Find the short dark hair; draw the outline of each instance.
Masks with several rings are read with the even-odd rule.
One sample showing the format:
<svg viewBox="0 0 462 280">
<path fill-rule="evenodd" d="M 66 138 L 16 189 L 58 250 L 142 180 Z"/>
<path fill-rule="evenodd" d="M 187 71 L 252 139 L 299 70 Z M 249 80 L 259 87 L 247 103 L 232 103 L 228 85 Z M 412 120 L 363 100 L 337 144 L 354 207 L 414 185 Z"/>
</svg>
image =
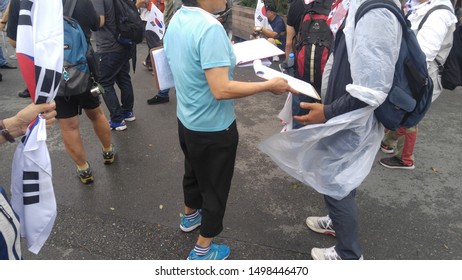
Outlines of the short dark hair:
<svg viewBox="0 0 462 280">
<path fill-rule="evenodd" d="M 264 1 L 265 7 L 267 11 L 271 11 L 276 12 L 277 10 L 276 5 L 273 1 L 269 0 L 265 0 L 267 1 Z"/>
</svg>

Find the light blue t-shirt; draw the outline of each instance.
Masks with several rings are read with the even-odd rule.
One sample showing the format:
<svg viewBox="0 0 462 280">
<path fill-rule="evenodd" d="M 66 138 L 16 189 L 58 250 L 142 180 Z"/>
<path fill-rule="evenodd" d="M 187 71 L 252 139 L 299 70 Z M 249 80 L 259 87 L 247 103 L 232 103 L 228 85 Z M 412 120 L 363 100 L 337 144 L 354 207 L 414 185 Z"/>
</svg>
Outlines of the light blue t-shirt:
<svg viewBox="0 0 462 280">
<path fill-rule="evenodd" d="M 221 24 L 209 13 L 200 8 L 184 6 L 176 12 L 169 24 L 164 40 L 164 46 L 167 58 L 174 77 L 177 96 L 177 116 L 184 126 L 191 130 L 208 132 L 224 130 L 230 126 L 235 119 L 234 106 L 234 100 L 216 100 L 212 94 L 205 75 L 205 70 L 211 68 L 229 66 L 229 79 L 233 80 L 233 72 L 235 65 L 235 57 L 232 46 Z"/>
</svg>

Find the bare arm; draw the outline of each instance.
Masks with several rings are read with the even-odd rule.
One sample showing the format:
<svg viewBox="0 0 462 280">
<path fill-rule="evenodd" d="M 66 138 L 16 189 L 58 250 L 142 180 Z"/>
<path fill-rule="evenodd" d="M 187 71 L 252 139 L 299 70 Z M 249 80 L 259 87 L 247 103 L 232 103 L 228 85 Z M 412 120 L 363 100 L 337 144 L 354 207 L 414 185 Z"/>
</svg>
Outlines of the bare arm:
<svg viewBox="0 0 462 280">
<path fill-rule="evenodd" d="M 293 26 L 287 25 L 286 26 L 286 33 L 287 31 L 286 40 L 286 46 L 285 50 L 286 58 L 288 58 L 290 53 L 292 53 L 294 52 L 293 47 L 293 39 L 295 36 L 295 30 Z"/>
<path fill-rule="evenodd" d="M 3 120 L 3 124 L 10 134 L 15 138 L 24 135 L 30 122 L 35 119 L 38 114 L 41 114 L 42 118 L 46 119 L 47 128 L 51 127 L 55 120 L 56 113 L 55 108 L 56 107 L 54 102 L 46 104 L 31 104 L 26 107 L 20 111 L 14 116 Z M 4 143 L 7 140 L 2 136 L 0 134 L 0 144 Z"/>
<path fill-rule="evenodd" d="M 280 34 L 276 32 L 265 28 L 263 27 L 261 28 L 262 32 L 266 37 L 271 38 L 277 38 L 279 35 Z"/>
<path fill-rule="evenodd" d="M 229 80 L 228 75 L 228 67 L 219 67 L 215 68 L 212 68 L 205 70 L 206 77 L 212 93 L 214 97 L 218 100 L 240 98 L 252 95 L 259 92 L 269 91 L 277 95 L 285 93 L 289 91 L 296 92 L 295 90 L 290 87 L 285 79 L 279 78 L 274 78 L 270 80 L 261 82 L 242 82 Z"/>
</svg>

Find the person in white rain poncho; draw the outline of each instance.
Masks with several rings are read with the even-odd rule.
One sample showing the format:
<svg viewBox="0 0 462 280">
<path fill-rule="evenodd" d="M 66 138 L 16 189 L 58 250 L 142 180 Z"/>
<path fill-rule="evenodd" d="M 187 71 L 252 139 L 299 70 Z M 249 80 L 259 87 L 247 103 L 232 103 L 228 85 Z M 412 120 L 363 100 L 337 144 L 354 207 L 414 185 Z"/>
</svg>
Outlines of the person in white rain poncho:
<svg viewBox="0 0 462 280">
<path fill-rule="evenodd" d="M 336 235 L 338 244 L 329 248 L 313 248 L 311 252 L 313 259 L 363 259 L 363 254 L 358 237 L 358 215 L 355 199 L 356 189 L 369 173 L 385 129 L 376 119 L 373 112 L 385 99 L 392 85 L 396 63 L 399 55 L 402 33 L 402 27 L 394 14 L 385 8 L 372 9 L 361 17 L 355 26 L 355 15 L 360 4 L 370 0 L 351 0 L 348 15 L 344 22 L 345 27 L 336 32 L 333 63 L 328 81 L 327 92 L 323 104 L 301 102 L 300 107 L 311 111 L 306 115 L 293 118 L 307 126 L 272 136 L 260 145 L 261 150 L 268 154 L 280 167 L 292 176 L 309 185 L 324 195 L 329 216 L 321 217 L 307 217 L 307 224 L 313 231 Z M 400 7 L 400 2 L 395 0 L 396 7 Z"/>
</svg>

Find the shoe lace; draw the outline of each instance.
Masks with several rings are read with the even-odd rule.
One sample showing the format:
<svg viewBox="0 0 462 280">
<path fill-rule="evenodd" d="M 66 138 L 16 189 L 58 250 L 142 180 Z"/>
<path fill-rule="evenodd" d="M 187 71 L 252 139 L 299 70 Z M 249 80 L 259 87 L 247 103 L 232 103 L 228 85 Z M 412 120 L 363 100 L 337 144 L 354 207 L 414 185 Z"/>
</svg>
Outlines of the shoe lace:
<svg viewBox="0 0 462 280">
<path fill-rule="evenodd" d="M 318 221 L 319 226 L 324 229 L 333 230 L 332 223 L 332 221 L 328 215 L 327 216 L 320 218 Z"/>
</svg>

